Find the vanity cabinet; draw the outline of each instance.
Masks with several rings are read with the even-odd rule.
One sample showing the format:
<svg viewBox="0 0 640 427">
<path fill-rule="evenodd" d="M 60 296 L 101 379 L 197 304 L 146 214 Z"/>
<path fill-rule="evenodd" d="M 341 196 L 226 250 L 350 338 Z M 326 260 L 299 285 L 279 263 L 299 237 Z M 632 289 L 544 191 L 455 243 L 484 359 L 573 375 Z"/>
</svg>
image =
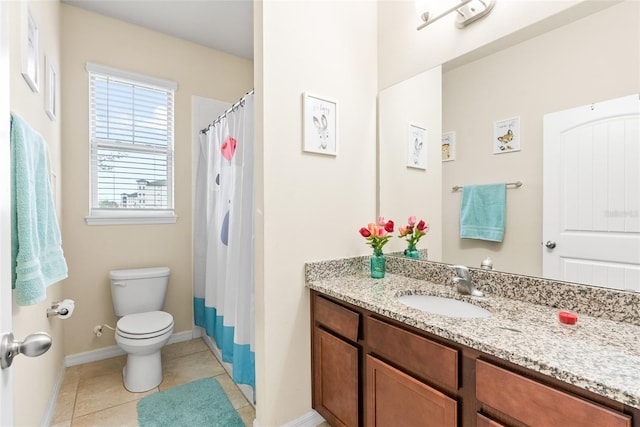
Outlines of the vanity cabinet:
<svg viewBox="0 0 640 427">
<path fill-rule="evenodd" d="M 560 426 L 567 427 L 640 427 L 640 410 L 627 406 L 561 381 L 434 335 L 405 324 L 311 290 L 313 407 L 333 426 L 366 427 L 422 426 L 435 427 L 447 426 L 482 427 Z"/>
<path fill-rule="evenodd" d="M 340 302 L 312 292 L 312 336 L 313 406 L 332 426 L 401 426 L 454 427 L 458 425 L 458 414 L 457 401 L 434 387 L 449 391 L 455 396 L 458 385 L 458 351 L 379 319 L 347 307 Z M 365 326 L 361 334 L 362 318 Z"/>
<path fill-rule="evenodd" d="M 360 351 L 357 344 L 360 321 L 360 314 L 317 295 L 312 300 L 312 322 L 313 328 L 312 335 L 313 407 L 333 426 L 346 426 L 350 427 L 360 425 L 360 380 Z"/>
</svg>

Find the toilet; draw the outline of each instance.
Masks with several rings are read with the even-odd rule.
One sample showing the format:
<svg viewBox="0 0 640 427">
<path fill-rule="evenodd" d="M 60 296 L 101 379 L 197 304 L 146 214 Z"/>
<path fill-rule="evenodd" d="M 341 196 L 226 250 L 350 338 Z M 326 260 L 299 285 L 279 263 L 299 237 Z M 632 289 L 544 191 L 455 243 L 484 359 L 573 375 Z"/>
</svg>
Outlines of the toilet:
<svg viewBox="0 0 640 427">
<path fill-rule="evenodd" d="M 144 392 L 157 387 L 162 381 L 161 349 L 167 343 L 174 331 L 174 320 L 171 314 L 161 311 L 164 305 L 171 270 L 166 267 L 114 270 L 110 272 L 112 298 L 115 314 L 119 317 L 115 333 L 116 344 L 127 353 L 127 361 L 123 371 L 124 388 L 132 392 Z"/>
</svg>

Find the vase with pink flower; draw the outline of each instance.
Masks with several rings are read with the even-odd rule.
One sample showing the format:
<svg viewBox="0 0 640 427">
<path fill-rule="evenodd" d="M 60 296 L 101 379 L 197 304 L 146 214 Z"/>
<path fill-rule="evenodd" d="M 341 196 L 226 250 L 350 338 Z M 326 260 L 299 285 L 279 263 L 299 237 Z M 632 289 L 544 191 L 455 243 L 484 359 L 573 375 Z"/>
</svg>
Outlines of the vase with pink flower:
<svg viewBox="0 0 640 427">
<path fill-rule="evenodd" d="M 422 220 L 418 222 L 416 216 L 410 216 L 408 219 L 408 225 L 399 227 L 399 237 L 403 238 L 407 241 L 408 245 L 403 254 L 408 258 L 419 259 L 420 256 L 416 246 L 419 241 L 429 230 L 430 226 Z"/>
<path fill-rule="evenodd" d="M 371 278 L 384 278 L 386 270 L 386 260 L 382 250 L 383 247 L 392 236 L 391 234 L 394 230 L 394 225 L 393 220 L 385 221 L 384 217 L 380 216 L 377 223 L 369 223 L 367 227 L 360 228 L 359 232 L 367 241 L 366 243 L 373 248 L 373 253 L 370 258 L 370 262 Z"/>
</svg>

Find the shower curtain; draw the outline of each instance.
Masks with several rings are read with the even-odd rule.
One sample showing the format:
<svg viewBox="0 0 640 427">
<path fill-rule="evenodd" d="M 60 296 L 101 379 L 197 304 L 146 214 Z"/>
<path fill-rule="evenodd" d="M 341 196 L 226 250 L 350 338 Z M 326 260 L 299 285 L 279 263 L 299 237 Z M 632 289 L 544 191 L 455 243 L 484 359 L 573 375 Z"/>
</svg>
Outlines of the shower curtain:
<svg viewBox="0 0 640 427">
<path fill-rule="evenodd" d="M 223 361 L 231 363 L 233 380 L 237 383 L 250 385 L 255 390 L 254 315 L 254 291 L 253 196 L 253 94 L 248 94 L 222 116 L 215 120 L 205 133 L 200 133 L 200 149 L 196 174 L 194 229 L 194 310 L 195 324 L 205 329 L 207 335 L 213 337 L 222 354 Z"/>
</svg>

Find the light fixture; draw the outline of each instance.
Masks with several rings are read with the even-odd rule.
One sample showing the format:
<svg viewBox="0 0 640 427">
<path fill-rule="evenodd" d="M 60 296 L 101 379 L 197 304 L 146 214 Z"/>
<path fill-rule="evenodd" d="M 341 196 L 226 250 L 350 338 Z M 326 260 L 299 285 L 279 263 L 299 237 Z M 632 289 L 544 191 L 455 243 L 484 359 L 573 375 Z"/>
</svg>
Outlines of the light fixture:
<svg viewBox="0 0 640 427">
<path fill-rule="evenodd" d="M 455 0 L 454 4 L 445 10 L 436 15 L 433 12 L 438 4 L 451 3 L 451 2 L 420 0 L 416 0 L 416 8 L 421 18 L 424 22 L 416 28 L 420 30 L 428 25 L 453 12 L 457 12 L 456 25 L 458 28 L 462 28 L 489 14 L 495 4 L 495 0 Z"/>
</svg>

